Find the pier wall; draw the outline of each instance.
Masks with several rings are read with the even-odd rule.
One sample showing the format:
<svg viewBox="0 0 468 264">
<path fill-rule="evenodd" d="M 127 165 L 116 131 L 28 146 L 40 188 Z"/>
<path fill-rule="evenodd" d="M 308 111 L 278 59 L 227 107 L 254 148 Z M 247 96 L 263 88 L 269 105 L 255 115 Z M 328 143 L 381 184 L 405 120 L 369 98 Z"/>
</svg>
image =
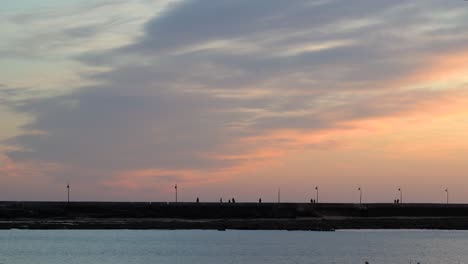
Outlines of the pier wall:
<svg viewBox="0 0 468 264">
<path fill-rule="evenodd" d="M 376 204 L 326 203 L 200 203 L 140 202 L 16 202 L 0 202 L 0 219 L 35 218 L 153 218 L 209 219 L 236 218 L 264 218 L 268 219 L 283 218 L 309 218 L 332 217 L 446 217 L 468 217 L 468 204 L 386 204 L 382 203 Z"/>
</svg>

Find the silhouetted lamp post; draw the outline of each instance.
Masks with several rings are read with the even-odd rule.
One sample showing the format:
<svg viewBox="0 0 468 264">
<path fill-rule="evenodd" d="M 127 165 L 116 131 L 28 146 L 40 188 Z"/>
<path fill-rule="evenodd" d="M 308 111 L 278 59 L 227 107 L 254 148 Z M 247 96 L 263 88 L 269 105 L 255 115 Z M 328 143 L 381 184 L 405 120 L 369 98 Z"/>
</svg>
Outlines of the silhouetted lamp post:
<svg viewBox="0 0 468 264">
<path fill-rule="evenodd" d="M 398 190 L 400 194 L 400 203 L 403 203 L 403 199 L 402 196 L 403 198 L 402 189 L 400 188 L 398 188 Z"/>
<path fill-rule="evenodd" d="M 319 201 L 319 190 L 318 186 L 315 187 L 316 193 L 316 203 L 320 202 Z"/>
<path fill-rule="evenodd" d="M 174 189 L 175 187 L 175 201 L 177 204 L 178 200 L 178 188 L 176 183 Z"/>
<path fill-rule="evenodd" d="M 445 189 L 446 195 L 446 203 L 449 204 L 449 193 L 448 188 Z"/>
<path fill-rule="evenodd" d="M 362 204 L 362 188 L 360 187 L 358 187 L 359 195 L 360 193 L 359 199 L 359 203 Z"/>
<path fill-rule="evenodd" d="M 280 203 L 281 197 L 281 191 L 279 187 L 278 189 L 278 203 Z"/>
<path fill-rule="evenodd" d="M 67 203 L 71 202 L 70 201 L 70 186 L 71 185 L 67 184 Z"/>
</svg>

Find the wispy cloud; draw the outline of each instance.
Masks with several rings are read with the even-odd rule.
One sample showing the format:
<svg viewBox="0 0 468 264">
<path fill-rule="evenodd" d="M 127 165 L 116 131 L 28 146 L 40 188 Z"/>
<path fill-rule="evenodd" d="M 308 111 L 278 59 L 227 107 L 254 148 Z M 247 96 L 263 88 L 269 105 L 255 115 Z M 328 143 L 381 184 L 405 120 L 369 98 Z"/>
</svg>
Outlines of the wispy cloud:
<svg viewBox="0 0 468 264">
<path fill-rule="evenodd" d="M 465 98 L 466 55 L 468 35 L 460 34 L 467 22 L 467 12 L 459 8 L 465 3 L 426 1 L 417 2 L 397 1 L 354 1 L 352 5 L 342 1 L 269 1 L 179 1 L 169 4 L 160 4 L 155 16 L 151 18 L 143 7 L 147 2 L 139 1 L 127 16 L 122 16 L 122 10 L 129 5 L 126 1 L 89 7 L 86 14 L 53 18 L 30 18 L 45 21 L 40 34 L 24 35 L 1 47 L 0 51 L 30 57 L 45 51 L 49 54 L 59 53 L 76 60 L 89 70 L 80 80 L 90 82 L 64 94 L 42 98 L 30 97 L 9 106 L 16 111 L 35 118 L 23 127 L 23 133 L 7 140 L 5 144 L 15 148 L 6 152 L 11 163 L 20 164 L 34 161 L 60 165 L 59 179 L 63 175 L 110 188 L 128 188 L 134 190 L 163 181 L 182 181 L 193 184 L 253 173 L 260 164 L 273 164 L 293 152 L 309 149 L 333 149 L 376 132 L 376 121 L 380 130 L 390 129 L 384 125 L 387 119 L 417 115 L 454 98 Z M 45 46 L 30 48 L 26 45 L 14 47 L 14 43 L 46 36 L 58 42 L 46 42 Z M 74 21 L 69 26 L 51 30 L 44 29 L 68 21 Z M 146 21 L 137 32 L 129 33 L 128 28 L 141 24 Z M 0 98 L 13 91 L 3 88 Z M 434 110 L 434 115 L 447 113 Z"/>
</svg>

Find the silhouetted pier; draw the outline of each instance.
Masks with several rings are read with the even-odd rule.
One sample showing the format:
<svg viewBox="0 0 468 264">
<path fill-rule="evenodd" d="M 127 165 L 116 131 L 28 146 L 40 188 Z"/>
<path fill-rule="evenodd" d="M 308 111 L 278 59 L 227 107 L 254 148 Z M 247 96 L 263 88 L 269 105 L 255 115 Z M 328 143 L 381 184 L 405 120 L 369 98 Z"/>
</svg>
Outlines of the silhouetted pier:
<svg viewBox="0 0 468 264">
<path fill-rule="evenodd" d="M 367 204 L 327 203 L 208 203 L 198 202 L 194 203 L 138 202 L 0 202 L 0 229 L 18 228 L 41 229 L 106 229 L 110 228 L 143 229 L 264 229 L 307 230 L 360 229 L 406 228 L 429 229 L 461 229 L 468 230 L 468 204 L 385 204 L 381 203 Z"/>
</svg>

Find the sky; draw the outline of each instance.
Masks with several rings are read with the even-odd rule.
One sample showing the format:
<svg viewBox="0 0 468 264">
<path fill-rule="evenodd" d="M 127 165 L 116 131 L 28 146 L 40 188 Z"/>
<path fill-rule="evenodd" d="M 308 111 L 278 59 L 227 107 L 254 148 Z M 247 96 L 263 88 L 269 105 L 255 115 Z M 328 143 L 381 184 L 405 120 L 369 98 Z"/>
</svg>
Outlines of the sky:
<svg viewBox="0 0 468 264">
<path fill-rule="evenodd" d="M 393 202 L 402 193 L 404 202 L 446 202 L 447 188 L 451 203 L 468 203 L 468 52 L 468 1 L 332 0 L 301 1 L 264 0 L 23 0 L 2 2 L 0 9 L 0 200 L 66 200 L 66 184 L 70 184 L 72 201 L 172 201 L 177 183 L 180 201 L 216 201 L 233 197 L 239 202 L 276 201 L 279 187 L 284 202 L 306 202 L 315 197 L 315 187 L 319 186 L 320 202 L 359 202 L 358 186 L 363 189 L 363 202 Z"/>
</svg>

